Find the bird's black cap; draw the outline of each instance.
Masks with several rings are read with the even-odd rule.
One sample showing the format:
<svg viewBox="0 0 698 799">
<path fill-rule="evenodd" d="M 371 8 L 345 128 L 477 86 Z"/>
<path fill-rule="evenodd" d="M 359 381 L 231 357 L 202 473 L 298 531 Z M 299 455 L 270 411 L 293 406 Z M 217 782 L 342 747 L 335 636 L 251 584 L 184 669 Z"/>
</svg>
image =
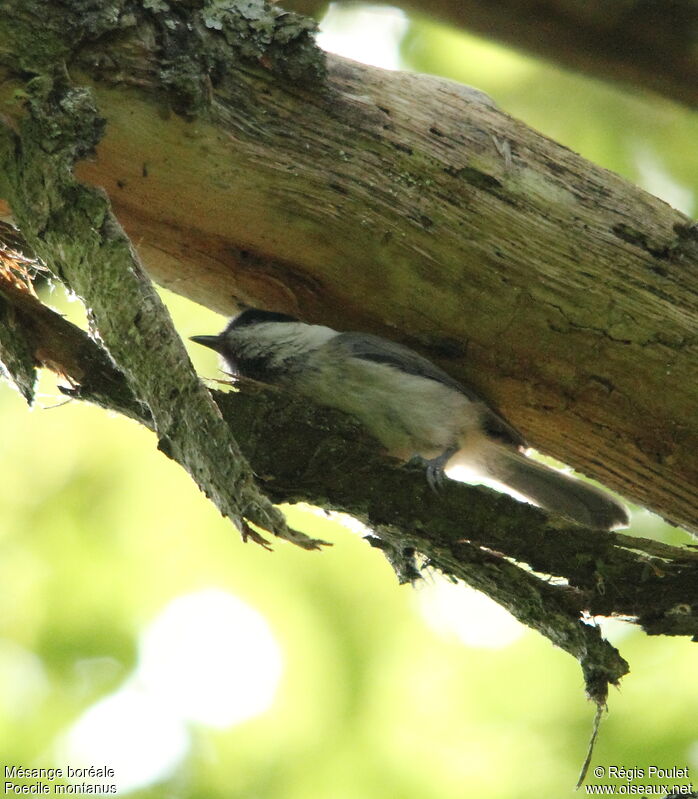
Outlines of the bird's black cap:
<svg viewBox="0 0 698 799">
<path fill-rule="evenodd" d="M 254 308 L 250 308 L 245 310 L 232 320 L 228 325 L 227 330 L 235 329 L 247 326 L 269 322 L 299 322 L 297 318 L 281 313 Z"/>
<path fill-rule="evenodd" d="M 219 352 L 222 351 L 225 345 L 225 335 L 228 331 L 258 324 L 269 322 L 275 322 L 279 323 L 290 322 L 299 322 L 297 318 L 281 313 L 259 309 L 250 308 L 245 310 L 237 316 L 229 323 L 224 332 L 218 335 L 201 335 L 190 337 L 190 340 L 201 345 Z"/>
</svg>

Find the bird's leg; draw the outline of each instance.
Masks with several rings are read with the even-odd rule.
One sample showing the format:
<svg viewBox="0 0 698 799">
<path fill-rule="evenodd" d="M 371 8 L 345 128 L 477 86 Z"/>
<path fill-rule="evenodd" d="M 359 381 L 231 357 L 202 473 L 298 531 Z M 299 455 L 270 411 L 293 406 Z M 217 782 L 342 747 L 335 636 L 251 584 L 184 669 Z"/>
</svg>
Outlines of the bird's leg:
<svg viewBox="0 0 698 799">
<path fill-rule="evenodd" d="M 427 481 L 431 489 L 436 492 L 442 486 L 445 479 L 445 467 L 449 460 L 458 450 L 458 445 L 452 445 L 436 457 L 431 459 L 427 459 L 419 455 L 415 455 L 415 460 L 426 467 L 426 475 Z"/>
</svg>

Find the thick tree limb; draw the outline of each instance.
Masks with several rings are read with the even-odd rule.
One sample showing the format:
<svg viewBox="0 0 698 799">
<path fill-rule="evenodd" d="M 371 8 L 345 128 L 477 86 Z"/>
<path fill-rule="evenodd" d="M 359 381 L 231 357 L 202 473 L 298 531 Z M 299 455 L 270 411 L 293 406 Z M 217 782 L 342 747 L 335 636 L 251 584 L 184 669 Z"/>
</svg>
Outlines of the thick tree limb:
<svg viewBox="0 0 698 799">
<path fill-rule="evenodd" d="M 167 23 L 182 26 L 181 11 L 157 14 L 113 2 L 99 7 L 116 29 L 74 35 L 61 51 L 75 74 L 81 69 L 93 82 L 110 125 L 95 161 L 81 168 L 81 176 L 108 189 L 117 214 L 154 277 L 166 286 L 223 312 L 232 311 L 238 298 L 346 329 L 363 328 L 411 343 L 486 396 L 538 447 L 677 523 L 698 529 L 698 346 L 698 237 L 687 219 L 658 200 L 558 146 L 497 110 L 484 96 L 448 81 L 371 69 L 330 57 L 328 81 L 306 87 L 278 80 L 261 56 L 255 68 L 240 60 L 221 31 L 204 24 L 205 13 L 193 12 L 190 36 L 181 38 L 178 60 L 164 75 L 159 61 L 170 52 Z M 45 25 L 45 5 L 7 3 L 0 24 L 0 62 L 27 70 L 47 53 L 35 54 L 35 30 L 61 30 L 60 18 Z M 163 103 L 197 117 L 193 122 L 163 112 Z M 20 84 L 5 81 L 1 99 L 7 99 Z"/>
<path fill-rule="evenodd" d="M 698 5 L 691 0 L 664 0 L 656 3 L 643 0 L 606 0 L 602 3 L 581 3 L 577 0 L 497 0 L 402 0 L 398 5 L 407 11 L 423 14 L 522 50 L 599 79 L 649 89 L 693 108 L 698 107 Z M 290 1 L 288 7 L 310 13 L 308 0 Z"/>
<path fill-rule="evenodd" d="M 232 9 L 195 2 L 198 12 L 159 3 L 157 11 L 136 5 L 65 0 L 68 22 L 31 1 L 9 3 L 0 22 L 0 62 L 23 77 L 64 57 L 72 73 L 88 72 L 109 117 L 109 133 L 86 177 L 106 183 L 159 280 L 225 311 L 238 297 L 303 312 L 307 318 L 355 319 L 380 332 L 397 324 L 434 352 L 451 353 L 450 371 L 468 373 L 541 443 L 638 496 L 646 495 L 677 519 L 695 520 L 698 500 L 694 483 L 675 496 L 677 460 L 685 477 L 696 465 L 694 421 L 685 415 L 698 390 L 684 371 L 666 408 L 648 390 L 666 385 L 667 357 L 675 370 L 695 364 L 694 301 L 679 279 L 696 259 L 694 233 L 687 220 L 652 198 L 542 139 L 496 110 L 481 94 L 443 81 L 381 73 L 334 59 L 325 83 L 321 60 L 305 49 L 300 73 L 288 68 L 283 53 L 241 43 Z M 639 557 L 643 543 L 559 524 L 537 510 L 489 492 L 452 485 L 436 499 L 419 473 L 387 468 L 369 446 L 339 444 L 325 423 L 299 448 L 285 421 L 301 424 L 305 414 L 291 399 L 258 387 L 246 416 L 241 393 L 216 398 L 226 418 L 232 407 L 255 469 L 276 501 L 298 498 L 350 512 L 372 525 L 394 561 L 405 563 L 416 548 L 438 568 L 480 587 L 581 661 L 590 693 L 598 703 L 627 668 L 619 654 L 579 620 L 580 612 L 630 614 L 652 630 L 695 635 L 693 602 L 696 568 L 692 555 L 664 549 L 661 559 Z M 166 319 L 102 194 L 73 182 L 68 169 L 96 141 L 99 121 L 84 91 L 58 91 L 44 80 L 26 86 L 3 130 L 6 193 L 30 243 L 85 297 L 109 352 L 122 369 L 134 398 L 114 402 L 136 417 L 146 403 L 143 422 L 155 428 L 167 454 L 174 455 L 232 518 L 274 519 L 250 486 L 227 429 L 206 403 Z M 16 374 L 26 370 L 41 326 L 25 339 L 19 327 L 4 346 L 20 354 Z M 569 582 L 557 587 L 509 562 L 503 555 Z M 264 29 L 287 37 L 283 15 L 271 14 Z M 224 490 L 238 481 L 247 503 L 232 505 Z M 152 340 L 162 346 L 161 358 L 137 356 Z M 42 12 L 42 46 L 28 44 Z M 633 417 L 642 410 L 658 422 L 652 431 Z M 162 98 L 182 116 L 163 120 Z M 98 383 L 97 400 L 109 405 L 108 384 Z M 307 27 L 291 22 L 290 29 L 302 44 Z M 81 379 L 79 393 L 89 399 L 90 380 Z M 306 418 L 325 418 L 303 403 Z M 21 84 L 5 82 L 5 98 Z M 570 341 L 578 356 L 570 366 Z"/>
</svg>

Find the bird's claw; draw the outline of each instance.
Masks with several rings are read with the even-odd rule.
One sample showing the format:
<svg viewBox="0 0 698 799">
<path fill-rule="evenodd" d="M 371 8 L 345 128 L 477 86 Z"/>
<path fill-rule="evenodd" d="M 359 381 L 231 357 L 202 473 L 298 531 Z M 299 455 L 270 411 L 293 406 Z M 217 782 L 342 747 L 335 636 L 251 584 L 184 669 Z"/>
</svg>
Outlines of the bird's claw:
<svg viewBox="0 0 698 799">
<path fill-rule="evenodd" d="M 442 463 L 434 463 L 439 459 L 433 459 L 432 461 L 426 460 L 426 478 L 429 486 L 436 494 L 442 488 L 446 478 L 444 469 Z"/>
<path fill-rule="evenodd" d="M 445 467 L 452 456 L 457 450 L 457 447 L 450 447 L 438 456 L 432 459 L 428 459 L 416 454 L 412 460 L 415 461 L 426 468 L 426 476 L 427 482 L 432 491 L 436 493 L 442 488 L 446 478 L 445 471 Z"/>
</svg>

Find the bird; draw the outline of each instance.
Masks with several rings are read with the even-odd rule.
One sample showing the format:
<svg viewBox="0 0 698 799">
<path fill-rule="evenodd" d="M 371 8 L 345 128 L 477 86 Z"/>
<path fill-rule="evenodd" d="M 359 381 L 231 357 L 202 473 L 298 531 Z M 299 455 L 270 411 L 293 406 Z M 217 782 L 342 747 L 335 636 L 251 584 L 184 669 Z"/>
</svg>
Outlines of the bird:
<svg viewBox="0 0 698 799">
<path fill-rule="evenodd" d="M 592 529 L 610 530 L 629 526 L 627 508 L 608 493 L 526 456 L 527 443 L 522 434 L 474 392 L 416 351 L 378 335 L 360 332 L 341 332 L 327 326 L 307 324 L 288 314 L 248 307 L 232 319 L 220 334 L 191 336 L 191 341 L 217 351 L 233 374 L 281 387 L 319 403 L 355 416 L 392 456 L 406 462 L 417 456 L 425 465 L 427 481 L 435 488 L 443 481 L 445 473 L 463 465 L 481 476 L 503 484 L 538 506 Z"/>
</svg>

